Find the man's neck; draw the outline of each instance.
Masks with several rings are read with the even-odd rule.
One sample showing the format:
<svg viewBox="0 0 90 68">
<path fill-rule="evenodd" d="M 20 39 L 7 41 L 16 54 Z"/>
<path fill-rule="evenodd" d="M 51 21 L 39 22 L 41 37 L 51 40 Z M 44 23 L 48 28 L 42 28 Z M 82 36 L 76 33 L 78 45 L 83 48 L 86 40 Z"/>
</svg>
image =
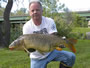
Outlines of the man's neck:
<svg viewBox="0 0 90 68">
<path fill-rule="evenodd" d="M 41 24 L 42 20 L 43 19 L 38 19 L 40 20 L 33 20 L 34 24 L 37 26 L 39 26 Z"/>
</svg>

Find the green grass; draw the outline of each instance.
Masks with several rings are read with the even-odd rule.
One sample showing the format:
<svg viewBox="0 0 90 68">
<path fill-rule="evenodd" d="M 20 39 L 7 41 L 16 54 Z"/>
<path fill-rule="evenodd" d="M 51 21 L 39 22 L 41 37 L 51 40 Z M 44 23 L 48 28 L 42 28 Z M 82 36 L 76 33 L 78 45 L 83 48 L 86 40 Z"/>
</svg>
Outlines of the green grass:
<svg viewBox="0 0 90 68">
<path fill-rule="evenodd" d="M 81 27 L 83 28 L 79 27 L 77 27 L 73 29 L 72 32 L 75 32 L 82 33 L 86 34 L 86 32 L 90 32 L 90 28 L 85 28 Z"/>
<path fill-rule="evenodd" d="M 25 52 L 21 51 L 11 51 L 7 49 L 0 49 L 0 68 L 30 68 L 29 64 L 30 66 L 30 60 L 28 56 Z"/>
<path fill-rule="evenodd" d="M 76 27 L 72 29 L 71 34 L 69 34 L 69 37 L 72 37 L 78 39 L 87 39 L 86 33 L 89 32 L 90 32 L 90 28 L 78 27 Z"/>
<path fill-rule="evenodd" d="M 74 68 L 90 68 L 90 40 L 79 40 L 79 41 L 76 46 L 77 50 L 76 57 L 76 62 Z"/>
<path fill-rule="evenodd" d="M 0 49 L 0 68 L 30 68 L 30 60 L 27 54 L 28 53 L 26 53 L 23 51 L 11 51 L 7 49 Z M 77 50 L 76 55 L 76 60 L 75 64 L 73 68 L 90 68 L 90 40 L 78 40 L 78 42 L 75 46 Z M 59 62 L 51 62 L 47 65 L 48 67 L 46 68 L 59 68 Z"/>
</svg>

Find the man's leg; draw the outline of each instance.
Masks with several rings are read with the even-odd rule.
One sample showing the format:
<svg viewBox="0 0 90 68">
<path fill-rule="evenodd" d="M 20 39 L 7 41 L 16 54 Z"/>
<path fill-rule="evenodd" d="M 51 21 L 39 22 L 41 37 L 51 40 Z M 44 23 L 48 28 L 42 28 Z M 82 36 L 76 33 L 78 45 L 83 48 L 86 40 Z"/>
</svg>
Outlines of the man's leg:
<svg viewBox="0 0 90 68">
<path fill-rule="evenodd" d="M 56 53 L 56 57 L 52 60 L 57 61 L 59 61 L 63 64 L 59 64 L 65 66 L 65 68 L 72 67 L 74 65 L 76 56 L 75 55 L 74 53 L 66 51 L 60 51 L 54 50 L 52 53 L 52 55 L 55 55 Z M 49 57 L 50 57 L 50 56 L 49 55 Z"/>
<path fill-rule="evenodd" d="M 46 68 L 46 66 L 49 62 L 53 61 L 57 61 L 64 62 L 62 63 L 69 67 L 72 67 L 74 65 L 75 61 L 75 56 L 72 52 L 64 51 L 59 51 L 55 50 L 51 52 L 46 58 L 39 60 L 35 60 L 31 59 L 31 68 Z M 61 63 L 60 65 L 62 65 Z M 62 68 L 61 66 L 60 68 Z M 66 66 L 66 68 L 67 68 L 67 67 Z"/>
<path fill-rule="evenodd" d="M 44 59 L 40 60 L 35 60 L 37 59 L 33 60 L 35 59 L 31 59 L 31 68 L 46 68 L 47 64 L 45 60 Z"/>
</svg>

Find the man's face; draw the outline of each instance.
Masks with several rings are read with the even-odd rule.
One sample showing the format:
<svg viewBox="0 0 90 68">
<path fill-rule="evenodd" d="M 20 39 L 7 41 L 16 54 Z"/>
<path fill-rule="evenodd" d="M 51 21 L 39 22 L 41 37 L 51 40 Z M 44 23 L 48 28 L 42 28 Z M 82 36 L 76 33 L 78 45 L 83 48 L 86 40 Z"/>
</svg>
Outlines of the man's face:
<svg viewBox="0 0 90 68">
<path fill-rule="evenodd" d="M 40 19 L 42 15 L 42 7 L 41 9 L 40 4 L 36 3 L 32 3 L 29 7 L 29 11 L 30 15 L 33 19 Z"/>
</svg>

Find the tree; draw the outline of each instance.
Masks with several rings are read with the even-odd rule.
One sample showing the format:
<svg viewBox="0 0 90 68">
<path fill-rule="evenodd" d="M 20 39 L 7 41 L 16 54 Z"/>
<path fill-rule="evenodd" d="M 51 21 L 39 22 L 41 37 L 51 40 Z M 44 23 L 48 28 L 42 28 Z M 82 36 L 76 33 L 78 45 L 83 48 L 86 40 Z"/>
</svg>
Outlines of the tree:
<svg viewBox="0 0 90 68">
<path fill-rule="evenodd" d="M 15 11 L 13 14 L 15 15 L 13 16 L 18 15 L 25 15 L 26 13 L 26 8 L 21 8 L 22 9 Z"/>
<path fill-rule="evenodd" d="M 8 2 L 5 9 L 3 17 L 4 17 L 3 27 L 1 28 L 0 26 L 0 47 L 5 47 L 9 45 L 10 39 L 10 20 L 9 22 L 10 12 L 13 4 L 13 0 L 8 0 Z M 7 0 L 5 0 L 5 1 L 6 1 Z"/>
<path fill-rule="evenodd" d="M 65 8 L 65 4 L 61 4 L 58 0 L 40 0 L 43 6 L 44 10 L 43 14 L 45 15 L 43 16 L 48 16 L 48 15 L 52 17 L 53 19 L 53 13 L 58 13 L 58 11 L 66 9 Z"/>
</svg>

